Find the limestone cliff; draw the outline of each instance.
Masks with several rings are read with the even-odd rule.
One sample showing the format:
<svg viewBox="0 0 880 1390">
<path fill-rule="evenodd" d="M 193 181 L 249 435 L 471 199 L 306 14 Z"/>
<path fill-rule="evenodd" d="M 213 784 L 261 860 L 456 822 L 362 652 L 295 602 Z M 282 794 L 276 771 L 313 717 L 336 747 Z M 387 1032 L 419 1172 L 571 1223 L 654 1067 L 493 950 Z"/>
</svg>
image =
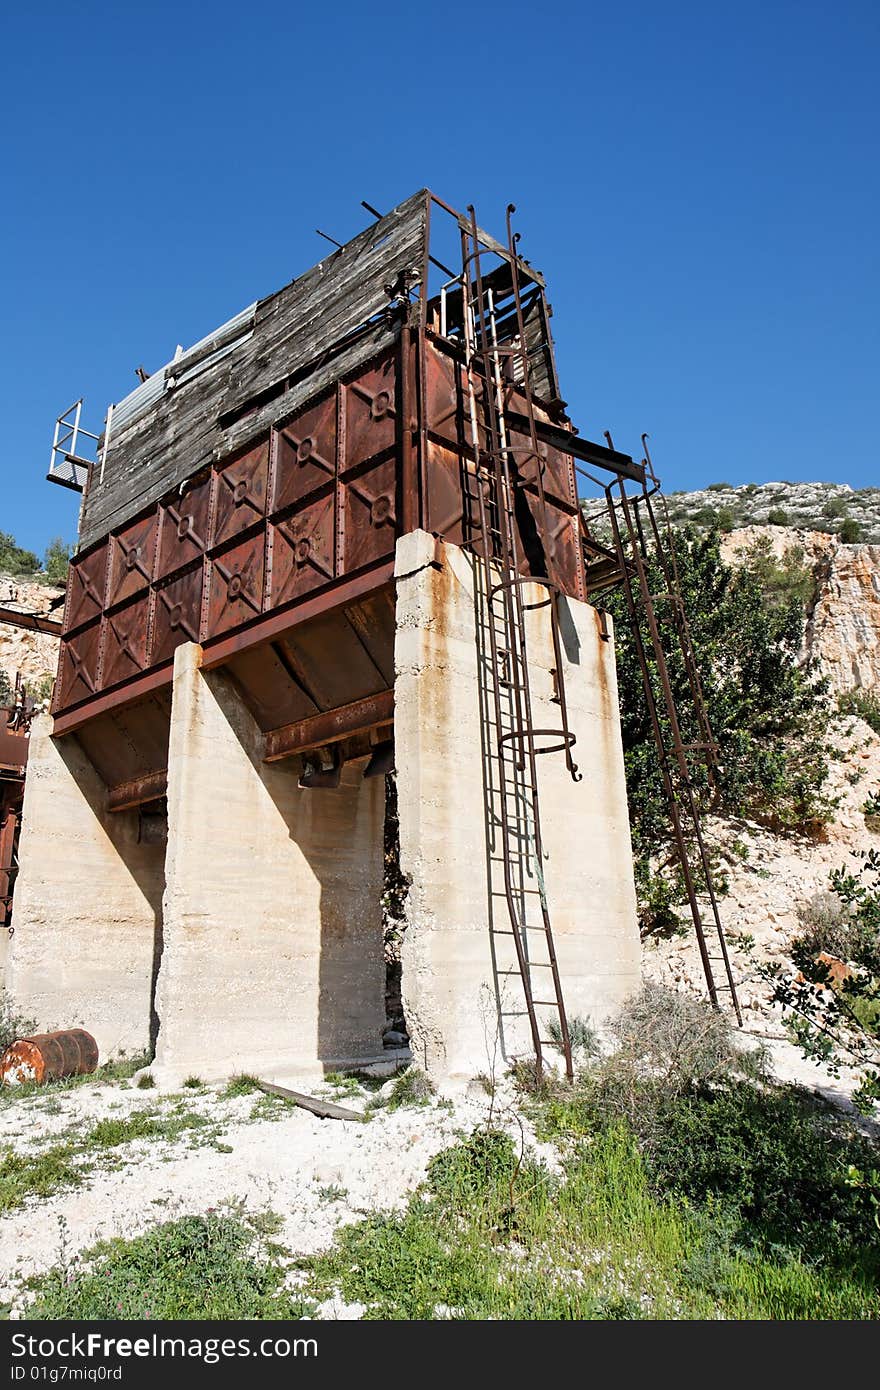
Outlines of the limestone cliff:
<svg viewBox="0 0 880 1390">
<path fill-rule="evenodd" d="M 0 668 L 5 672 L 10 684 L 14 685 L 16 673 L 20 672 L 29 686 L 38 688 L 47 676 L 54 677 L 58 658 L 58 639 L 51 635 L 27 630 L 16 626 L 0 623 Z M 63 588 L 0 574 L 0 607 L 60 618 L 62 610 L 60 606 L 51 611 L 53 602 L 63 596 Z"/>
<path fill-rule="evenodd" d="M 843 544 L 834 536 L 814 530 L 799 530 L 778 526 L 748 526 L 723 537 L 722 554 L 729 563 L 737 563 L 743 554 L 759 537 L 768 537 L 774 554 L 780 558 L 795 545 L 803 551 L 803 563 L 812 567 L 815 583 L 813 602 L 808 606 L 804 655 L 814 659 L 820 672 L 828 677 L 833 690 L 869 689 L 880 693 L 880 544 Z"/>
</svg>

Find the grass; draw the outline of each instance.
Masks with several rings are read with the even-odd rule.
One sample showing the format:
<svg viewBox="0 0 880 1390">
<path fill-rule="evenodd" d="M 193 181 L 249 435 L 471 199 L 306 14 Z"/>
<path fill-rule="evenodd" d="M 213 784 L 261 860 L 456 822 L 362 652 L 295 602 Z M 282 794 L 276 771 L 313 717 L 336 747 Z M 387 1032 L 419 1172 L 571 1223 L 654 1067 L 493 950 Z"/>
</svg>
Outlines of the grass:
<svg viewBox="0 0 880 1390">
<path fill-rule="evenodd" d="M 268 1239 L 279 1223 L 234 1212 L 189 1216 L 160 1225 L 132 1240 L 116 1240 L 95 1246 L 76 1262 L 64 1263 L 30 1283 L 36 1300 L 27 1310 L 29 1319 L 48 1320 L 296 1319 L 313 1311 L 309 1302 L 285 1290 L 278 1248 Z"/>
<path fill-rule="evenodd" d="M 367 1317 L 377 1319 L 430 1319 L 450 1316 L 467 1319 L 739 1319 L 866 1318 L 880 1316 L 876 1287 L 863 1277 L 737 1247 L 723 1212 L 692 1207 L 654 1192 L 648 1171 L 632 1134 L 621 1124 L 576 1144 L 558 1178 L 531 1159 L 522 1160 L 507 1136 L 483 1131 L 432 1161 L 427 1182 L 400 1215 L 378 1215 L 343 1230 L 333 1250 L 308 1263 L 305 1290 L 315 1299 L 337 1294 L 367 1306 Z"/>
<path fill-rule="evenodd" d="M 218 1127 L 205 1116 L 181 1109 L 170 1114 L 149 1110 L 138 1111 L 125 1117 L 110 1116 L 98 1121 L 81 1135 L 72 1127 L 60 1139 L 34 1152 L 22 1154 L 9 1150 L 0 1158 L 0 1213 L 14 1209 L 31 1197 L 49 1197 L 64 1188 L 80 1185 L 85 1175 L 85 1159 L 92 1164 L 112 1162 L 107 1152 L 137 1140 L 165 1140 L 173 1142 L 189 1131 L 200 1131 L 199 1142 L 216 1143 Z"/>
<path fill-rule="evenodd" d="M 0 1160 L 0 1214 L 13 1209 L 32 1197 L 47 1198 L 62 1188 L 76 1186 L 82 1181 L 82 1173 L 73 1161 L 76 1153 L 74 1145 L 66 1142 L 52 1145 L 35 1154 L 19 1154 L 8 1150 Z"/>
</svg>

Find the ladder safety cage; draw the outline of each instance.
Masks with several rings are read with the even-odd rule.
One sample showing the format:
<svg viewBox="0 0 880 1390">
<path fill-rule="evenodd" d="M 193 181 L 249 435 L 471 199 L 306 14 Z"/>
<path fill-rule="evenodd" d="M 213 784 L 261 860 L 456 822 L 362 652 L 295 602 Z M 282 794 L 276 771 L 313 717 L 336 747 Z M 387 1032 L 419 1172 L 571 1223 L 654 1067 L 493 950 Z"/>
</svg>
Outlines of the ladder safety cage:
<svg viewBox="0 0 880 1390">
<path fill-rule="evenodd" d="M 491 768 L 487 789 L 487 808 L 494 845 L 500 852 L 505 900 L 538 1077 L 542 1074 L 547 1047 L 561 1050 L 568 1079 L 574 1076 L 571 1043 L 543 873 L 544 860 L 536 758 L 543 753 L 563 752 L 571 778 L 581 780 L 571 752 L 576 739 L 569 726 L 558 610 L 559 594 L 544 497 L 541 457 L 535 419 L 515 235 L 511 227 L 512 205 L 507 214 L 509 260 L 500 274 L 484 272 L 483 257 L 499 253 L 482 244 L 473 207 L 469 208 L 470 223 L 461 226 L 461 339 L 464 355 L 466 404 L 474 471 L 466 477 L 466 497 L 471 506 L 470 546 L 481 562 L 475 591 L 481 647 L 481 708 L 485 724 L 484 743 Z M 545 610 L 549 619 L 559 723 L 557 728 L 536 728 L 533 718 L 527 639 L 527 612 Z M 516 519 L 516 492 L 531 461 L 538 498 L 538 528 L 547 576 L 524 576 L 522 546 Z M 505 387 L 515 382 L 526 403 L 527 444 L 512 445 Z M 505 337 L 499 328 L 500 294 L 512 301 L 504 306 Z M 441 307 L 443 328 L 448 327 L 447 303 Z M 539 599 L 528 592 L 529 585 L 545 591 Z M 537 1010 L 553 1011 L 545 1024 Z"/>
</svg>

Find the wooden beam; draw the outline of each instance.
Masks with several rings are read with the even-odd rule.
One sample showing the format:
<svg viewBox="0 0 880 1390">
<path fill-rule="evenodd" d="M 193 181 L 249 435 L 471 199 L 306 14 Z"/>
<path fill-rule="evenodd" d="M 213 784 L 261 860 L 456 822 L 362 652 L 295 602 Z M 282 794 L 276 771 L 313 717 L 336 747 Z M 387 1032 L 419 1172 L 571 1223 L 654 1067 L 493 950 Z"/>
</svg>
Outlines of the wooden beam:
<svg viewBox="0 0 880 1390">
<path fill-rule="evenodd" d="M 305 718 L 267 732 L 265 742 L 264 761 L 270 762 L 344 739 L 387 723 L 393 718 L 394 700 L 393 690 L 387 690 L 335 709 Z"/>
<path fill-rule="evenodd" d="M 108 793 L 108 809 L 112 812 L 123 811 L 165 796 L 167 791 L 167 768 L 145 774 L 140 777 L 110 787 Z"/>
</svg>

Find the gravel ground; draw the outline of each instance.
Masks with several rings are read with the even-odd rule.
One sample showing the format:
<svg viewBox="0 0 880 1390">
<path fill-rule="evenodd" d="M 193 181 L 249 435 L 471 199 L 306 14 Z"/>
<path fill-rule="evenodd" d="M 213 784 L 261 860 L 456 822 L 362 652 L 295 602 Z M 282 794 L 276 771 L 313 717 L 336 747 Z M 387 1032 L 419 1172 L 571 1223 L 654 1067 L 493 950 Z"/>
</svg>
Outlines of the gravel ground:
<svg viewBox="0 0 880 1390">
<path fill-rule="evenodd" d="M 285 1220 L 277 1238 L 294 1254 L 312 1253 L 331 1244 L 337 1227 L 376 1210 L 399 1208 L 422 1179 L 431 1156 L 485 1122 L 492 1102 L 480 1086 L 468 1094 L 395 1110 L 377 1109 L 367 1124 L 325 1120 L 254 1093 L 227 1099 L 218 1088 L 163 1094 L 157 1090 L 141 1091 L 126 1083 L 98 1082 L 63 1091 L 12 1099 L 0 1113 L 0 1148 L 33 1155 L 71 1134 L 79 1140 L 96 1121 L 146 1111 L 159 1117 L 204 1116 L 210 1124 L 184 1131 L 176 1140 L 157 1136 L 98 1151 L 93 1162 L 86 1161 L 84 1185 L 44 1198 L 32 1198 L 0 1219 L 0 1302 L 13 1304 L 12 1317 L 24 1315 L 24 1280 L 102 1239 L 133 1236 L 160 1222 L 245 1201 L 252 1211 L 271 1209 Z M 496 1090 L 495 1115 L 518 1139 L 521 1128 L 512 1115 L 513 1091 L 505 1080 Z M 320 1094 L 352 1108 L 363 1108 L 370 1094 L 346 1095 L 327 1087 Z M 553 1156 L 527 1132 L 527 1141 L 547 1157 Z"/>
</svg>

